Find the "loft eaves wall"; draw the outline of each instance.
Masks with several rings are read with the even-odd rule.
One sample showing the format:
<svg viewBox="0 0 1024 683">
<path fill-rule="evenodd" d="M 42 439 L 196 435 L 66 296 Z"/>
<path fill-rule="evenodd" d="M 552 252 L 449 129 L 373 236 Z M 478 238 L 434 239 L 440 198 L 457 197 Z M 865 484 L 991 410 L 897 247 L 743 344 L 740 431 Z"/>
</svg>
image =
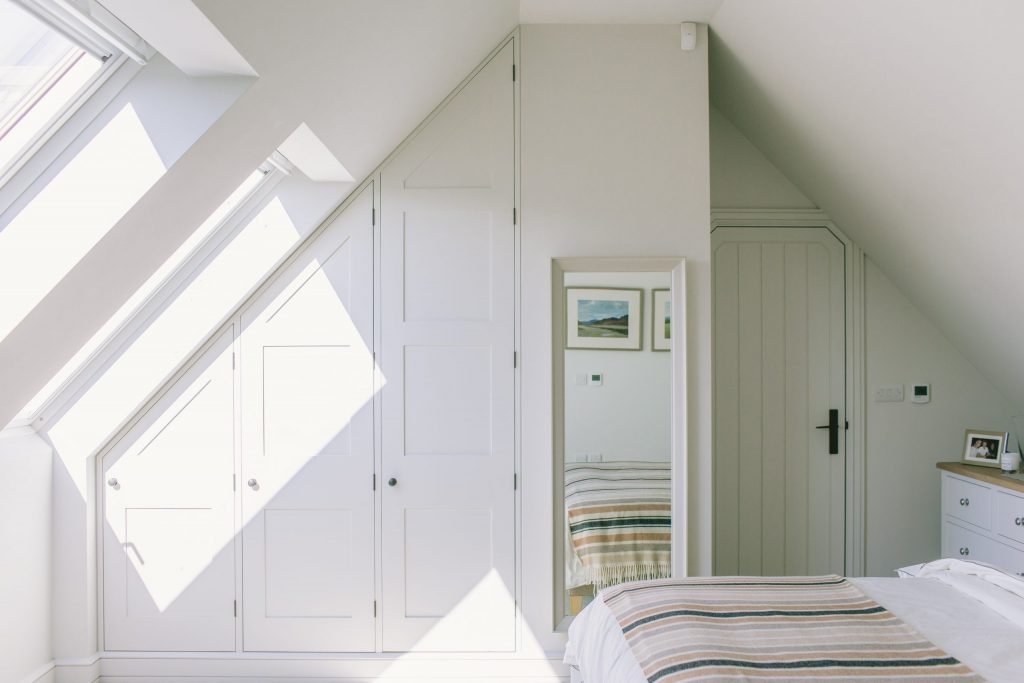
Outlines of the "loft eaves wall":
<svg viewBox="0 0 1024 683">
<path fill-rule="evenodd" d="M 301 123 L 306 123 L 356 178 L 364 177 L 393 149 L 517 22 L 517 3 L 511 0 L 483 3 L 472 0 L 443 0 L 427 4 L 406 0 L 383 3 L 294 3 L 283 0 L 227 1 L 196 3 L 259 74 L 258 80 L 182 154 L 159 180 L 29 315 L 17 330 L 17 341 L 0 343 L 0 424 L 6 425 L 22 407 L 241 181 Z"/>
<path fill-rule="evenodd" d="M 1007 399 L 1014 413 L 1024 413 L 1024 359 L 1018 349 L 1024 330 L 1019 301 L 1024 290 L 1015 260 L 1024 250 L 1024 233 L 1015 225 L 1024 208 L 1020 182 L 1024 175 L 1024 91 L 1006 85 L 1024 81 L 1024 47 L 1016 33 L 1024 18 L 1024 6 L 1011 0 L 998 0 L 969 6 L 950 0 L 928 3 L 808 3 L 789 0 L 756 3 L 726 0 L 711 22 L 711 97 L 713 104 L 789 178 L 871 256 L 882 271 Z"/>
</svg>

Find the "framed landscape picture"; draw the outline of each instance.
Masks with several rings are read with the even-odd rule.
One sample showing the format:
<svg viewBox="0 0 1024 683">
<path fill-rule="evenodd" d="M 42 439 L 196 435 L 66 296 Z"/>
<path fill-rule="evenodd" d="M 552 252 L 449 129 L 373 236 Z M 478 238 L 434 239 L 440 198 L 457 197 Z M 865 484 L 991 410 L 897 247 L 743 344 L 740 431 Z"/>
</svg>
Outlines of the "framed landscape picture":
<svg viewBox="0 0 1024 683">
<path fill-rule="evenodd" d="M 567 287 L 566 292 L 566 349 L 642 350 L 642 289 L 594 288 Z"/>
<path fill-rule="evenodd" d="M 669 351 L 671 347 L 671 300 L 670 289 L 653 289 L 652 294 L 652 351 Z"/>
<path fill-rule="evenodd" d="M 965 437 L 965 442 L 962 462 L 969 464 L 980 465 L 1000 468 L 1000 459 L 1006 445 L 1008 433 L 1002 432 L 973 429 L 967 429 Z"/>
</svg>

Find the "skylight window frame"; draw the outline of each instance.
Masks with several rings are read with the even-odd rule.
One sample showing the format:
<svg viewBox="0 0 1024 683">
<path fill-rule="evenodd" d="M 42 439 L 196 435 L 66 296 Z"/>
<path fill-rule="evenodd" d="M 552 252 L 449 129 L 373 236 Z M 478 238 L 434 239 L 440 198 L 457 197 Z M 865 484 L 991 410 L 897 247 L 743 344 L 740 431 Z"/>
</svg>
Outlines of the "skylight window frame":
<svg viewBox="0 0 1024 683">
<path fill-rule="evenodd" d="M 181 260 L 125 318 L 123 322 L 112 330 L 64 381 L 30 413 L 21 413 L 9 426 L 29 425 L 37 430 L 50 421 L 57 413 L 87 390 L 93 379 L 105 370 L 117 357 L 120 352 L 133 342 L 149 323 L 162 313 L 169 304 L 174 301 L 220 252 L 249 223 L 288 172 L 269 158 L 255 170 L 263 173 L 263 177 L 221 220 L 208 235 L 192 248 Z"/>
<path fill-rule="evenodd" d="M 84 16 L 65 0 L 9 0 L 87 53 L 100 60 L 103 64 L 92 77 L 42 125 L 10 159 L 0 163 L 0 189 L 4 188 L 26 165 L 102 87 L 110 78 L 128 62 L 144 65 L 155 52 L 137 35 L 133 41 L 125 40 L 93 18 Z M 23 102 L 19 107 L 19 118 L 26 115 L 67 72 L 50 81 L 32 96 L 31 101 Z M 127 28 L 121 27 L 122 34 L 130 32 Z M 111 14 L 110 21 L 116 21 Z M 111 99 L 117 94 L 111 93 Z"/>
</svg>

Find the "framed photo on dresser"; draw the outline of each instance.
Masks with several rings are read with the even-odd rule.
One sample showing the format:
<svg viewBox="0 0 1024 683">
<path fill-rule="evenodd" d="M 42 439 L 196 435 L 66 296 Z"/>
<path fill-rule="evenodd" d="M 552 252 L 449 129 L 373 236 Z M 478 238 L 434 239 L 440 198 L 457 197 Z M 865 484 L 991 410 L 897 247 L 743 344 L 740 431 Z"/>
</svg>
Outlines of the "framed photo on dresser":
<svg viewBox="0 0 1024 683">
<path fill-rule="evenodd" d="M 963 463 L 1000 468 L 1000 458 L 1005 449 L 1008 436 L 1007 432 L 973 429 L 967 429 L 965 436 L 965 441 L 962 459 Z"/>
</svg>

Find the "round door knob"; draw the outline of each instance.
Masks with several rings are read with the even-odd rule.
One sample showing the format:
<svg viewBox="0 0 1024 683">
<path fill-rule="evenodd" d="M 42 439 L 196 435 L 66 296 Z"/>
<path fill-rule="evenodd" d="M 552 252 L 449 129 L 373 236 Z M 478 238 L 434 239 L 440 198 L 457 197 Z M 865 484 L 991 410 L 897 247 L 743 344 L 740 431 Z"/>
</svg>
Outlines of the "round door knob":
<svg viewBox="0 0 1024 683">
<path fill-rule="evenodd" d="M 113 478 L 108 479 L 107 484 L 111 487 L 115 489 L 119 489 L 119 482 L 117 478 Z"/>
<path fill-rule="evenodd" d="M 1017 517 L 1016 519 L 1015 517 L 1015 525 L 1020 526 L 1022 526 L 1022 519 L 1021 517 Z"/>
<path fill-rule="evenodd" d="M 959 550 L 960 555 L 964 556 L 968 556 L 970 551 L 969 552 L 969 548 L 965 547 L 961 547 Z"/>
<path fill-rule="evenodd" d="M 252 478 L 248 480 L 247 484 L 250 488 L 254 490 L 254 491 L 259 489 L 259 485 L 257 480 L 254 478 Z"/>
<path fill-rule="evenodd" d="M 390 487 L 393 487 L 397 485 L 397 479 L 393 477 L 389 478 L 387 482 Z"/>
</svg>

